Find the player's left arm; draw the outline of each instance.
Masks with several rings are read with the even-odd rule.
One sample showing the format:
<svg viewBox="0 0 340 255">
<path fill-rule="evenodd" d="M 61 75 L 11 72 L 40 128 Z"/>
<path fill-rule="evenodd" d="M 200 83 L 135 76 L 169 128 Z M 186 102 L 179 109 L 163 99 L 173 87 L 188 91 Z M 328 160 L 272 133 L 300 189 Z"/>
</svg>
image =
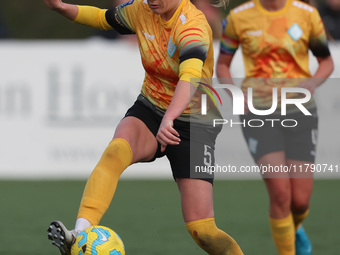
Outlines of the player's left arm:
<svg viewBox="0 0 340 255">
<path fill-rule="evenodd" d="M 333 61 L 328 45 L 328 41 L 324 26 L 320 16 L 317 10 L 315 9 L 311 16 L 312 22 L 312 30 L 311 35 L 309 41 L 309 47 L 313 54 L 317 59 L 318 63 L 318 67 L 312 78 L 305 82 L 302 82 L 299 86 L 307 89 L 313 94 L 318 86 L 319 86 L 330 76 L 334 69 L 334 65 Z"/>
<path fill-rule="evenodd" d="M 158 141 L 161 145 L 161 151 L 163 152 L 167 145 L 178 145 L 181 140 L 177 131 L 173 128 L 174 120 L 181 115 L 190 103 L 193 96 L 196 90 L 193 84 L 187 81 L 179 80 L 176 87 L 172 100 L 163 118 L 161 123 L 156 137 Z"/>
<path fill-rule="evenodd" d="M 180 55 L 179 70 L 179 79 L 171 102 L 163 118 L 156 138 L 161 143 L 163 152 L 168 144 L 174 145 L 179 144 L 180 140 L 178 132 L 173 127 L 173 121 L 181 115 L 187 108 L 190 103 L 192 98 L 194 95 L 199 84 L 192 83 L 190 79 L 201 78 L 202 75 L 203 66 L 208 54 L 209 46 L 212 42 L 206 27 L 204 26 L 184 26 L 179 32 L 176 41 Z"/>
</svg>

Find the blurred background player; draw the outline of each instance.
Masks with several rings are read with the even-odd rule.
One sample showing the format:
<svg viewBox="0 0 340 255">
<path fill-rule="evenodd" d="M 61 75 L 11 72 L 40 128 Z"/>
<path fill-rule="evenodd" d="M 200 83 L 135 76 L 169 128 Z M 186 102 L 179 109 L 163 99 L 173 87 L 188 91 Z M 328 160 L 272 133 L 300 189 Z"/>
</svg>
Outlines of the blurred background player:
<svg viewBox="0 0 340 255">
<path fill-rule="evenodd" d="M 255 109 L 269 109 L 272 105 L 272 87 L 298 87 L 308 89 L 313 96 L 315 91 L 333 71 L 333 61 L 330 55 L 324 27 L 317 10 L 303 1 L 283 0 L 253 0 L 233 9 L 223 22 L 223 31 L 220 52 L 216 67 L 217 75 L 221 81 L 225 78 L 231 80 L 230 67 L 235 51 L 241 44 L 247 77 L 242 81 L 242 88 L 245 94 L 248 88 L 253 88 L 253 102 Z M 262 174 L 269 195 L 270 205 L 269 211 L 272 236 L 279 255 L 312 254 L 312 247 L 310 241 L 301 225 L 309 211 L 309 206 L 313 183 L 312 172 L 306 171 L 308 164 L 314 164 L 317 129 L 317 112 L 315 102 L 313 98 L 303 105 L 313 116 L 305 116 L 298 108 L 288 107 L 286 116 L 281 116 L 279 107 L 272 115 L 260 116 L 250 113 L 246 104 L 246 114 L 240 118 L 247 122 L 252 119 L 296 119 L 299 124 L 295 127 L 287 128 L 269 123 L 261 127 L 242 126 L 244 137 L 253 158 L 259 166 L 294 166 L 303 173 L 290 174 L 288 173 Z M 312 51 L 319 64 L 315 73 L 311 76 L 308 63 L 308 48 Z M 299 97 L 298 93 L 292 97 Z"/>
<path fill-rule="evenodd" d="M 76 233 L 92 225 L 97 225 L 108 208 L 115 192 L 119 177 L 129 165 L 139 162 L 152 161 L 159 157 L 166 155 L 170 162 L 173 174 L 180 192 L 183 217 L 189 232 L 198 245 L 209 254 L 225 254 L 236 255 L 243 254 L 235 240 L 216 227 L 213 208 L 212 175 L 205 173 L 199 178 L 190 178 L 190 166 L 205 165 L 207 160 L 214 164 L 214 146 L 216 137 L 220 130 L 200 123 L 200 107 L 199 102 L 191 100 L 198 83 L 190 83 L 192 78 L 211 78 L 213 74 L 213 66 L 214 62 L 211 30 L 203 14 L 194 7 L 189 0 L 142 0 L 130 1 L 116 8 L 107 10 L 89 6 L 82 6 L 63 3 L 61 0 L 43 0 L 48 7 L 69 19 L 81 24 L 108 30 L 113 28 L 124 35 L 136 33 L 145 74 L 142 90 L 136 102 L 128 111 L 116 128 L 113 139 L 109 144 L 87 182 L 79 210 L 74 231 L 68 231 L 60 221 L 51 222 L 48 236 L 63 254 L 68 254 Z M 213 107 L 209 107 L 207 116 L 220 117 L 219 111 Z M 191 149 L 196 153 L 196 157 L 190 158 Z M 209 150 L 209 159 L 205 150 Z M 192 109 L 199 109 L 195 114 Z"/>
</svg>

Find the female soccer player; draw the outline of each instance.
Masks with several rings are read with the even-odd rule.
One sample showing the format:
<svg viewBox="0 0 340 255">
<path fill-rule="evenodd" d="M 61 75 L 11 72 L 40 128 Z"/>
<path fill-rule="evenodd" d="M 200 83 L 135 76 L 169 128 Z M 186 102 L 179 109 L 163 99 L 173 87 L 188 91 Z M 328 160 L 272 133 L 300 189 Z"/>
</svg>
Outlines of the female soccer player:
<svg viewBox="0 0 340 255">
<path fill-rule="evenodd" d="M 272 88 L 293 87 L 303 88 L 313 93 L 333 71 L 333 63 L 328 47 L 324 27 L 317 10 L 304 1 L 282 0 L 253 0 L 233 9 L 223 22 L 223 31 L 220 52 L 216 68 L 218 77 L 231 79 L 230 66 L 235 52 L 241 44 L 247 77 L 242 81 L 242 88 L 245 93 L 250 87 L 253 91 L 253 104 L 255 109 L 270 109 L 272 105 Z M 242 126 L 244 136 L 252 156 L 258 165 L 269 168 L 286 166 L 297 170 L 295 174 L 284 173 L 262 174 L 270 197 L 270 223 L 273 239 L 279 254 L 289 255 L 298 254 L 311 254 L 311 244 L 301 224 L 308 214 L 309 203 L 312 190 L 313 180 L 311 173 L 305 173 L 309 164 L 314 164 L 317 126 L 317 113 L 314 98 L 302 105 L 313 115 L 305 116 L 300 110 L 291 106 L 287 107 L 287 116 L 280 115 L 280 106 L 271 116 L 259 116 L 249 112 L 249 105 L 244 105 L 247 112 L 241 119 L 246 123 L 253 119 L 272 119 L 279 120 L 273 125 L 272 121 L 261 127 Z M 319 64 L 315 74 L 311 75 L 308 66 L 308 48 L 312 51 Z M 298 124 L 294 127 L 285 127 L 276 124 L 285 119 L 295 119 Z M 299 98 L 299 94 L 289 96 Z"/>
<path fill-rule="evenodd" d="M 198 83 L 190 82 L 191 78 L 211 78 L 213 73 L 213 54 L 211 30 L 203 14 L 194 7 L 189 0 L 132 0 L 113 9 L 106 10 L 88 6 L 82 6 L 63 3 L 61 0 L 44 0 L 48 7 L 75 22 L 101 29 L 114 29 L 123 34 L 137 34 L 138 42 L 145 72 L 145 76 L 141 92 L 136 102 L 128 111 L 115 130 L 114 136 L 88 180 L 84 192 L 74 230 L 69 232 L 60 221 L 50 223 L 49 238 L 60 250 L 62 254 L 69 254 L 75 233 L 93 225 L 97 225 L 108 208 L 116 189 L 117 183 L 121 174 L 129 165 L 144 161 L 152 161 L 159 157 L 166 155 L 169 159 L 174 177 L 180 191 L 183 215 L 188 231 L 199 246 L 210 254 L 243 254 L 237 243 L 228 235 L 216 227 L 213 208 L 212 177 L 208 174 L 196 178 L 191 178 L 190 171 L 193 165 L 204 166 L 208 160 L 213 164 L 213 152 L 216 136 L 220 130 L 204 124 L 200 121 L 200 114 L 194 112 L 199 102 L 192 99 Z M 210 106 L 207 116 L 218 116 L 219 112 Z M 190 157 L 191 150 L 195 150 L 196 157 Z"/>
</svg>

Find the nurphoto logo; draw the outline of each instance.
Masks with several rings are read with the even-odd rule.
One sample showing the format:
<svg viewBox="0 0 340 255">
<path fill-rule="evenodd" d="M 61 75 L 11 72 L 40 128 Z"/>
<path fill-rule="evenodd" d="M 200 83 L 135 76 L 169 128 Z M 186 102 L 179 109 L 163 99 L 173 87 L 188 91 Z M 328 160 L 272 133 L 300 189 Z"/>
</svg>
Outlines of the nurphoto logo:
<svg viewBox="0 0 340 255">
<path fill-rule="evenodd" d="M 213 88 L 209 86 L 209 89 L 214 92 L 220 102 L 222 108 L 223 105 L 220 96 L 216 90 L 221 89 L 228 91 L 232 98 L 232 111 L 233 115 L 245 115 L 245 100 L 247 104 L 249 112 L 258 116 L 267 116 L 277 112 L 279 102 L 278 98 L 280 97 L 280 115 L 285 116 L 287 115 L 287 105 L 295 105 L 305 116 L 312 115 L 306 108 L 304 105 L 306 103 L 311 99 L 311 95 L 310 91 L 304 88 L 296 87 L 284 87 L 280 88 L 280 95 L 277 87 L 272 87 L 272 101 L 270 109 L 256 109 L 253 100 L 253 88 L 249 87 L 247 89 L 247 95 L 246 98 L 241 88 L 230 84 L 218 84 Z M 247 125 L 251 127 L 261 127 L 267 122 L 274 126 L 277 121 L 284 127 L 295 127 L 299 123 L 294 119 L 280 119 L 270 118 L 266 119 L 260 118 L 262 119 L 251 119 L 246 122 L 236 122 L 232 120 L 224 119 L 213 119 L 213 126 L 220 125 L 230 124 L 231 126 L 236 125 Z M 201 98 L 202 105 L 201 108 L 201 115 L 207 115 L 207 95 L 202 93 Z M 217 106 L 216 101 L 211 92 L 203 87 L 201 89 L 205 91 Z M 299 94 L 299 97 L 291 98 L 287 95 L 292 93 Z M 205 83 L 204 85 L 208 87 Z"/>
</svg>

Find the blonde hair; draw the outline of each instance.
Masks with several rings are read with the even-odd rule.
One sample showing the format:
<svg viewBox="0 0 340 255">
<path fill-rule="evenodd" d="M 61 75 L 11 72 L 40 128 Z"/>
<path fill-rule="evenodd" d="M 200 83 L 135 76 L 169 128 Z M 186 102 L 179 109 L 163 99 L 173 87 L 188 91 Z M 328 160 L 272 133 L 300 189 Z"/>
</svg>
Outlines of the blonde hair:
<svg viewBox="0 0 340 255">
<path fill-rule="evenodd" d="M 216 7 L 226 7 L 227 4 L 229 4 L 229 0 L 216 0 L 215 2 L 217 3 L 213 5 Z"/>
</svg>

